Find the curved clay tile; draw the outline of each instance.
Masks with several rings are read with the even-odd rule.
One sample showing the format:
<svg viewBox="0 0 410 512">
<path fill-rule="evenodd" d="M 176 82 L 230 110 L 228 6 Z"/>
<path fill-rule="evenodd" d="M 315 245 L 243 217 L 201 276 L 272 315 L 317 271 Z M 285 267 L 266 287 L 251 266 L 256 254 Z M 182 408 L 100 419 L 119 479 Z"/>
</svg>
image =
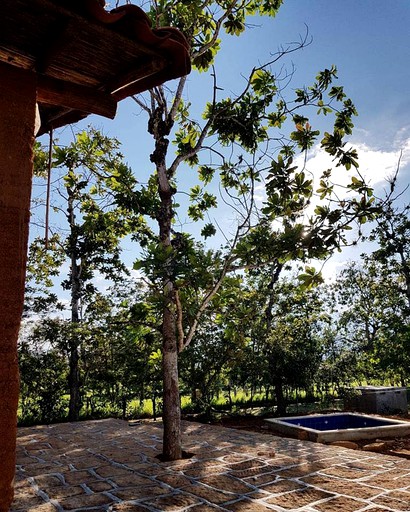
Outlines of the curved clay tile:
<svg viewBox="0 0 410 512">
<path fill-rule="evenodd" d="M 169 80 L 179 78 L 190 73 L 191 69 L 190 52 L 188 41 L 178 29 L 171 27 L 152 28 L 151 20 L 141 8 L 132 4 L 127 4 L 109 11 L 104 10 L 104 0 L 33 0 L 33 3 L 40 2 L 60 9 L 53 25 L 61 24 L 68 31 L 49 41 L 47 66 L 42 71 L 42 77 L 60 79 L 59 72 L 63 70 L 62 77 L 73 85 L 72 94 L 76 96 L 76 102 L 70 109 L 63 103 L 49 104 L 50 94 L 46 95 L 46 101 L 39 103 L 42 120 L 40 135 L 52 127 L 56 128 L 79 120 L 91 113 L 102 114 L 95 106 L 105 103 L 96 97 L 96 101 L 88 100 L 90 107 L 87 111 L 77 101 L 82 92 L 75 90 L 76 84 L 89 87 L 89 91 L 84 91 L 84 96 L 91 97 L 93 89 L 97 94 L 109 94 L 115 102 L 160 85 Z M 96 51 L 85 56 L 83 48 L 89 49 L 95 47 Z M 76 39 L 76 28 L 80 20 L 82 26 Z M 66 103 L 68 95 L 60 94 L 60 96 Z M 64 66 L 70 66 L 69 74 L 64 71 Z M 68 20 L 63 22 L 65 12 Z M 98 50 L 98 41 L 102 44 Z M 41 83 L 48 83 L 43 78 Z M 106 31 L 105 38 L 102 31 Z"/>
<path fill-rule="evenodd" d="M 144 11 L 136 5 L 131 4 L 127 4 L 114 9 L 108 13 L 102 8 L 100 0 L 87 0 L 87 7 L 96 17 L 96 10 L 104 11 L 108 15 L 106 23 L 111 23 L 113 29 L 130 38 L 135 39 L 147 46 L 164 52 L 167 56 L 173 60 L 174 67 L 173 78 L 179 76 L 188 74 L 191 69 L 191 64 L 189 54 L 189 45 L 184 35 L 177 29 L 173 27 L 164 27 L 153 29 L 151 21 Z M 113 22 L 113 18 L 118 18 L 114 21 Z"/>
<path fill-rule="evenodd" d="M 113 29 L 130 38 L 138 41 L 148 46 L 161 49 L 167 51 L 170 55 L 174 56 L 181 52 L 182 48 L 185 50 L 184 60 L 186 64 L 186 74 L 190 72 L 190 60 L 187 54 L 189 51 L 189 45 L 184 35 L 177 29 L 173 27 L 164 27 L 153 29 L 151 21 L 145 12 L 139 7 L 133 4 L 127 4 L 108 11 L 104 8 L 105 4 L 105 0 L 57 0 L 57 3 L 83 16 L 91 18 L 101 23 L 111 25 Z"/>
</svg>

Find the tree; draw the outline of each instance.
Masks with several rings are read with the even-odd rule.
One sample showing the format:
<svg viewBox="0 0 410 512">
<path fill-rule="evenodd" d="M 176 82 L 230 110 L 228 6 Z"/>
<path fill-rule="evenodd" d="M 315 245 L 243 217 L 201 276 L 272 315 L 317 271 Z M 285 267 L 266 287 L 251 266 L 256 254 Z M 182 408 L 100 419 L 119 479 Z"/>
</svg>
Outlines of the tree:
<svg viewBox="0 0 410 512">
<path fill-rule="evenodd" d="M 396 291 L 406 299 L 409 313 L 410 313 L 410 221 L 409 217 L 410 209 L 410 205 L 406 205 L 401 208 L 395 205 L 395 200 L 391 194 L 384 199 L 379 201 L 382 206 L 380 213 L 376 218 L 377 224 L 371 233 L 369 240 L 377 242 L 379 248 L 371 254 L 371 258 L 379 263 L 387 273 L 397 276 L 400 282 Z M 392 193 L 395 185 L 395 180 L 391 182 Z"/>
<path fill-rule="evenodd" d="M 365 222 L 371 205 L 371 191 L 357 172 L 357 152 L 345 144 L 344 137 L 351 134 L 356 109 L 341 87 L 332 85 L 337 75 L 335 66 L 320 72 L 312 86 L 295 89 L 295 98 L 285 101 L 283 86 L 291 77 L 273 71 L 274 64 L 288 53 L 305 46 L 306 40 L 282 50 L 267 63 L 251 69 L 240 93 L 221 98 L 221 87 L 213 64 L 220 50 L 220 34 L 239 35 L 245 31 L 247 17 L 252 15 L 275 16 L 281 4 L 281 0 L 240 2 L 235 0 L 228 4 L 219 1 L 199 2 L 152 2 L 149 14 L 155 26 L 172 25 L 182 30 L 191 46 L 192 62 L 197 71 L 210 73 L 213 78 L 213 88 L 201 122 L 194 120 L 189 103 L 183 100 L 186 78 L 182 78 L 168 96 L 168 88 L 160 87 L 134 99 L 148 118 L 148 131 L 153 136 L 154 148 L 150 158 L 154 168 L 147 184 L 130 194 L 118 192 L 116 201 L 151 220 L 135 235 L 145 250 L 137 266 L 151 282 L 151 290 L 161 305 L 161 327 L 164 394 L 164 458 L 173 460 L 182 457 L 178 371 L 178 353 L 190 345 L 203 313 L 220 288 L 228 272 L 271 263 L 272 259 L 281 263 L 295 259 L 306 261 L 312 257 L 323 258 L 346 242 L 345 232 L 353 221 Z M 305 169 L 296 167 L 293 160 L 297 150 L 307 153 L 321 133 L 314 129 L 308 117 L 311 107 L 320 115 L 332 117 L 334 122 L 319 144 L 335 159 L 335 164 L 356 171 L 347 188 L 353 195 L 349 198 L 335 196 L 330 170 L 326 169 L 322 174 L 317 188 Z M 218 174 L 222 198 L 237 214 L 237 224 L 231 236 L 225 232 L 226 246 L 220 251 L 204 252 L 189 234 L 177 230 L 176 220 L 184 217 L 183 210 L 177 215 L 176 193 L 186 192 L 190 201 L 185 214 L 195 222 L 202 222 L 202 237 L 208 238 L 217 232 L 218 222 L 206 222 L 211 210 L 217 207 L 217 197 L 211 190 Z M 178 176 L 186 165 L 197 170 L 199 181 L 189 192 L 179 190 Z M 264 184 L 268 195 L 262 209 L 255 198 L 255 185 Z M 317 278 L 315 270 L 310 269 L 301 277 L 307 286 Z M 312 216 L 307 214 L 308 207 L 315 200 L 316 190 L 320 202 Z M 172 158 L 169 146 L 170 136 L 174 137 L 176 152 Z M 180 295 L 196 297 L 191 307 Z M 281 128 L 289 129 L 290 137 L 281 136 Z M 158 231 L 154 231 L 153 220 Z"/>
<path fill-rule="evenodd" d="M 200 325 L 192 342 L 182 354 L 180 372 L 183 383 L 190 392 L 192 404 L 210 417 L 212 400 L 223 387 L 226 375 L 238 356 L 243 344 L 239 342 L 239 337 L 233 335 L 231 328 L 233 319 L 236 315 L 235 311 L 242 301 L 241 297 L 243 290 L 240 278 L 230 277 L 225 280 L 218 293 L 213 299 L 204 313 Z M 193 299 L 185 300 L 188 306 L 194 304 Z"/>
<path fill-rule="evenodd" d="M 398 201 L 401 195 L 393 196 L 397 173 L 390 182 L 390 192 L 385 199 L 379 201 L 383 207 L 376 219 L 377 224 L 370 234 L 370 240 L 378 243 L 378 249 L 373 252 L 370 257 L 364 257 L 365 263 L 379 267 L 380 276 L 384 283 L 389 286 L 389 292 L 385 295 L 390 298 L 389 311 L 394 306 L 394 315 L 386 315 L 386 332 L 382 346 L 384 355 L 381 359 L 385 367 L 394 368 L 400 372 L 401 384 L 405 385 L 408 373 L 410 346 L 410 326 L 409 322 L 410 308 L 410 205 L 398 206 Z M 394 338 L 390 334 L 394 332 Z"/>
<path fill-rule="evenodd" d="M 136 318 L 138 314 L 136 308 L 145 309 L 145 295 L 140 281 L 128 278 L 110 287 L 107 292 L 98 294 L 88 309 L 88 320 L 92 328 L 92 343 L 85 346 L 82 357 L 85 377 L 84 387 L 88 392 L 88 404 L 93 411 L 97 401 L 104 405 L 109 403 L 111 410 L 125 418 L 130 400 L 138 396 L 141 404 L 148 395 L 153 401 L 154 417 L 156 413 L 158 390 L 158 368 L 160 361 L 158 346 L 158 336 L 152 328 L 140 325 Z"/>
<path fill-rule="evenodd" d="M 372 255 L 366 256 L 360 265 L 356 263 L 352 263 L 340 274 L 336 287 L 341 312 L 338 322 L 338 335 L 355 355 L 358 362 L 356 378 L 361 376 L 367 380 L 380 379 L 380 375 L 393 378 L 398 377 L 403 384 L 408 374 L 409 338 L 407 304 L 405 294 L 397 293 L 402 281 L 399 276 L 393 274 L 374 258 L 377 251 Z"/>
<path fill-rule="evenodd" d="M 259 374 L 263 376 L 263 384 L 274 390 L 278 415 L 286 414 L 286 405 L 285 388 L 311 390 L 320 364 L 323 352 L 322 339 L 322 332 L 328 321 L 327 315 L 323 311 L 323 304 L 317 289 L 305 290 L 295 278 L 268 279 L 273 276 L 268 269 L 262 269 L 257 272 L 253 271 L 253 276 L 249 283 L 254 291 L 254 304 L 252 308 L 253 313 L 247 325 L 252 342 L 263 361 L 259 369 Z"/>
<path fill-rule="evenodd" d="M 90 336 L 90 330 L 84 322 L 87 306 L 93 302 L 96 289 L 93 280 L 98 272 L 108 279 L 115 281 L 120 279 L 126 270 L 120 259 L 120 241 L 138 221 L 129 215 L 125 217 L 123 209 L 114 205 L 112 194 L 120 179 L 123 187 L 135 182 L 118 149 L 119 144 L 116 140 L 106 137 L 96 130 L 78 133 L 74 142 L 66 147 L 53 146 L 52 166 L 60 175 L 54 177 L 57 187 L 53 209 L 65 225 L 56 230 L 51 226 L 52 237 L 36 238 L 31 245 L 29 273 L 35 288 L 31 306 L 36 310 L 55 302 L 56 296 L 47 292 L 54 283 L 52 278 L 61 273 L 61 265 L 66 262 L 69 267 L 68 275 L 61 283 L 62 289 L 68 291 L 70 303 L 69 321 L 53 318 L 43 325 L 43 333 L 46 339 L 67 354 L 69 366 L 68 379 L 70 393 L 69 412 L 70 421 L 78 420 L 81 407 L 81 381 L 79 365 L 80 347 Z M 35 167 L 38 176 L 44 176 L 46 159 L 42 147 L 37 147 Z M 43 284 L 42 294 L 36 293 L 39 282 Z"/>
<path fill-rule="evenodd" d="M 22 423 L 49 423 L 61 420 L 64 416 L 64 410 L 67 405 L 64 395 L 66 391 L 65 386 L 67 371 L 67 365 L 59 351 L 43 347 L 36 338 L 38 333 L 34 330 L 29 338 L 20 342 L 19 347 L 20 388 L 21 396 L 20 404 Z"/>
<path fill-rule="evenodd" d="M 345 338 L 343 329 L 341 326 L 340 311 L 343 311 L 344 307 L 337 299 L 337 294 L 334 290 L 338 288 L 338 279 L 336 284 L 329 283 L 320 287 L 320 294 L 323 305 L 323 310 L 326 311 L 328 319 L 323 327 L 322 338 L 323 356 L 317 376 L 316 384 L 318 388 L 326 398 L 333 397 L 335 392 L 341 397 L 345 389 L 358 379 L 359 373 L 359 355 L 350 340 Z"/>
</svg>

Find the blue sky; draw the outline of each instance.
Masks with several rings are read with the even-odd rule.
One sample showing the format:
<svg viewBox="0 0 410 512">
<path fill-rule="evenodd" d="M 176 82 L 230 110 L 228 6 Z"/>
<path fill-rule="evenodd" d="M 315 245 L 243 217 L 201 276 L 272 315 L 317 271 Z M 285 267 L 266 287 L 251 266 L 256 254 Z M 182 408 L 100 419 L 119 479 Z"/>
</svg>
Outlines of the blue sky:
<svg viewBox="0 0 410 512">
<path fill-rule="evenodd" d="M 279 46 L 298 40 L 300 35 L 304 34 L 307 26 L 314 42 L 299 53 L 294 53 L 286 64 L 294 63 L 296 71 L 293 83 L 295 87 L 311 83 L 317 71 L 335 64 L 338 69 L 339 80 L 355 103 L 359 111 L 359 116 L 356 120 L 356 128 L 366 132 L 357 136 L 368 134 L 368 140 L 380 148 L 391 149 L 397 133 L 401 130 L 410 128 L 410 0 L 342 0 L 284 0 L 284 4 L 275 19 L 254 19 L 249 21 L 253 25 L 243 36 L 225 38 L 216 63 L 218 78 L 226 90 L 238 90 L 242 75 L 246 75 L 253 66 L 268 59 L 270 52 L 275 52 Z M 134 161 L 140 162 L 140 151 L 145 145 L 146 123 L 137 106 L 130 98 L 120 104 L 116 118 L 112 121 L 92 116 L 78 126 L 90 123 L 103 127 L 105 132 L 118 138 L 124 143 L 124 150 L 132 165 Z M 209 98 L 210 79 L 204 75 L 193 72 L 189 79 L 188 89 L 190 100 L 197 102 Z"/>
<path fill-rule="evenodd" d="M 351 142 L 358 147 L 361 168 L 379 192 L 384 186 L 383 176 L 391 174 L 397 164 L 399 152 L 403 150 L 400 187 L 408 183 L 410 172 L 410 0 L 286 0 L 275 19 L 250 19 L 252 25 L 242 37 L 224 38 L 221 52 L 215 62 L 219 85 L 226 91 L 240 92 L 244 76 L 248 75 L 252 67 L 269 59 L 269 55 L 277 50 L 280 46 L 299 39 L 305 32 L 307 26 L 313 41 L 309 46 L 294 54 L 284 62 L 288 68 L 295 66 L 294 79 L 290 87 L 295 88 L 311 84 L 318 71 L 333 64 L 337 65 L 339 80 L 354 102 L 359 112 Z M 146 130 L 146 119 L 137 106 L 130 98 L 120 104 L 116 118 L 112 121 L 93 116 L 73 127 L 75 131 L 89 124 L 102 128 L 106 134 L 117 137 L 123 144 L 122 150 L 127 160 L 139 177 L 150 171 L 149 155 L 152 150 L 152 141 Z M 187 90 L 189 100 L 198 105 L 196 112 L 199 118 L 203 104 L 210 96 L 211 81 L 209 76 L 193 72 L 189 78 Z M 329 275 L 347 259 L 355 254 L 348 251 L 336 257 L 328 269 Z M 62 142 L 71 138 L 71 128 L 64 128 L 59 136 Z M 320 155 L 312 155 L 311 165 L 320 162 Z M 180 184 L 190 177 L 179 177 Z"/>
</svg>

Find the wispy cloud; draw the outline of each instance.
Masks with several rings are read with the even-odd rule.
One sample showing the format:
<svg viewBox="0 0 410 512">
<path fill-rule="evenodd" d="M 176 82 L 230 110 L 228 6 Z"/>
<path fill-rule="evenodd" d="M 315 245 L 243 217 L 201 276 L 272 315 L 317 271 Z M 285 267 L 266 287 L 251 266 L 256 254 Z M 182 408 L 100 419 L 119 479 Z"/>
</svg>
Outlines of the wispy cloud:
<svg viewBox="0 0 410 512">
<path fill-rule="evenodd" d="M 380 190 L 395 173 L 400 162 L 400 175 L 410 173 L 410 127 L 399 130 L 391 144 L 391 150 L 383 149 L 362 141 L 348 143 L 345 149 L 354 148 L 358 151 L 359 170 L 360 174 L 368 185 Z M 332 182 L 336 185 L 335 190 L 339 197 L 345 197 L 347 192 L 345 188 L 351 181 L 352 176 L 356 174 L 356 169 L 347 170 L 343 167 L 337 167 L 336 163 L 330 155 L 316 145 L 311 149 L 305 163 L 305 156 L 301 154 L 296 157 L 294 162 L 300 170 L 304 168 L 306 173 L 314 179 L 314 189 L 319 188 L 319 181 L 323 172 L 328 169 L 332 169 Z M 260 184 L 255 187 L 255 199 L 259 204 L 266 200 L 265 185 Z M 312 201 L 309 212 L 313 211 L 316 201 Z"/>
<path fill-rule="evenodd" d="M 350 147 L 357 149 L 359 160 L 359 171 L 367 183 L 373 187 L 383 182 L 388 178 L 392 176 L 396 170 L 400 159 L 400 152 L 402 152 L 401 162 L 401 166 L 404 167 L 410 162 L 410 137 L 402 141 L 398 150 L 396 143 L 390 151 L 384 150 L 372 147 L 366 143 L 360 142 L 347 144 L 348 149 Z M 306 163 L 306 170 L 312 174 L 317 179 L 325 169 L 333 169 L 332 177 L 334 181 L 343 186 L 349 183 L 354 170 L 348 172 L 342 167 L 336 167 L 332 157 L 317 145 L 309 154 Z M 305 157 L 301 156 L 296 159 L 296 163 L 301 167 L 303 167 Z"/>
</svg>

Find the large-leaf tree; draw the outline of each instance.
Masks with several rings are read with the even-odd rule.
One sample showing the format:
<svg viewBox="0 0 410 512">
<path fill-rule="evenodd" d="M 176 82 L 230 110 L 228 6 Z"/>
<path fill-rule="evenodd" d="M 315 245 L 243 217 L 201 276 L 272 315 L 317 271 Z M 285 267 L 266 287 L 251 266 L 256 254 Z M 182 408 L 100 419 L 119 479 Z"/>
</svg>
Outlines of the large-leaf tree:
<svg viewBox="0 0 410 512">
<path fill-rule="evenodd" d="M 29 310 L 39 313 L 45 309 L 48 313 L 53 304 L 60 310 L 60 318 L 49 318 L 38 327 L 47 341 L 61 350 L 67 356 L 69 369 L 68 380 L 70 394 L 69 418 L 72 422 L 78 419 L 81 405 L 80 346 L 92 336 L 87 324 L 87 307 L 95 303 L 95 280 L 99 275 L 114 282 L 123 278 L 126 269 L 120 258 L 120 239 L 138 224 L 138 219 L 114 203 L 113 194 L 120 180 L 123 187 L 134 185 L 135 180 L 118 150 L 119 143 L 94 129 L 77 134 L 73 142 L 66 146 L 61 146 L 55 143 L 50 152 L 51 184 L 50 190 L 52 215 L 46 226 L 46 235 L 37 237 L 31 244 L 29 257 L 27 306 Z M 46 150 L 38 145 L 35 157 L 35 170 L 40 180 L 47 174 L 47 163 Z M 57 300 L 57 295 L 62 295 L 61 287 L 67 295 L 68 310 L 64 315 L 64 305 Z M 43 221 L 36 216 L 37 224 Z"/>
<path fill-rule="evenodd" d="M 342 271 L 335 286 L 340 314 L 337 324 L 338 336 L 345 346 L 349 348 L 357 361 L 356 378 L 371 381 L 389 377 L 393 382 L 397 377 L 403 385 L 408 377 L 409 353 L 409 339 L 408 306 L 405 294 L 400 292 L 404 282 L 401 276 L 394 273 L 374 258 L 377 251 L 371 255 L 367 255 L 361 263 L 351 263 Z"/>
<path fill-rule="evenodd" d="M 372 194 L 357 171 L 357 154 L 344 140 L 352 131 L 355 107 L 340 85 L 334 85 L 338 73 L 334 65 L 318 73 L 311 86 L 295 88 L 288 96 L 285 87 L 291 77 L 277 61 L 306 44 L 304 39 L 271 55 L 270 61 L 243 71 L 235 92 L 227 93 L 217 74 L 217 60 L 224 38 L 244 34 L 251 16 L 275 17 L 282 0 L 182 1 L 162 1 L 150 3 L 149 14 L 155 26 L 173 25 L 183 31 L 190 45 L 194 71 L 211 77 L 209 100 L 205 105 L 193 105 L 185 95 L 186 77 L 133 98 L 146 115 L 148 130 L 154 140 L 151 156 L 152 172 L 146 184 L 130 192 L 118 190 L 116 198 L 119 204 L 145 216 L 148 224 L 134 234 L 144 249 L 137 266 L 145 275 L 160 310 L 159 327 L 162 339 L 163 382 L 164 459 L 178 459 L 182 455 L 178 371 L 178 354 L 190 345 L 203 313 L 220 288 L 227 273 L 292 260 L 306 261 L 312 257 L 325 258 L 335 249 L 346 243 L 346 231 L 354 220 L 365 222 Z M 331 169 L 314 169 L 317 182 L 304 166 L 294 163 L 297 152 L 307 153 L 316 144 L 333 157 L 336 168 L 354 171 L 343 192 L 337 195 Z M 217 233 L 226 241 L 221 250 L 206 250 L 187 230 L 188 220 L 201 225 L 201 235 L 205 239 Z M 328 118 L 328 130 L 321 134 L 310 117 L 317 115 Z M 310 268 L 302 277 L 307 286 L 315 280 L 316 273 Z M 263 187 L 266 195 L 262 204 L 255 196 L 256 187 Z M 228 216 L 233 220 L 230 225 L 222 220 Z M 198 181 L 192 184 L 193 169 Z M 187 172 L 191 185 L 186 186 Z M 196 118 L 202 110 L 202 119 Z"/>
<path fill-rule="evenodd" d="M 390 374 L 391 378 L 399 377 L 400 382 L 404 385 L 408 377 L 409 332 L 410 292 L 410 249 L 409 238 L 410 232 L 409 205 L 400 206 L 401 194 L 394 198 L 394 180 L 391 181 L 391 190 L 385 198 L 378 201 L 381 207 L 374 227 L 369 237 L 370 241 L 376 243 L 375 251 L 362 256 L 361 264 L 350 264 L 341 274 L 337 287 L 339 300 L 342 304 L 344 310 L 339 323 L 340 331 L 354 345 L 362 360 L 362 368 L 367 378 L 374 376 L 375 369 Z"/>
</svg>

